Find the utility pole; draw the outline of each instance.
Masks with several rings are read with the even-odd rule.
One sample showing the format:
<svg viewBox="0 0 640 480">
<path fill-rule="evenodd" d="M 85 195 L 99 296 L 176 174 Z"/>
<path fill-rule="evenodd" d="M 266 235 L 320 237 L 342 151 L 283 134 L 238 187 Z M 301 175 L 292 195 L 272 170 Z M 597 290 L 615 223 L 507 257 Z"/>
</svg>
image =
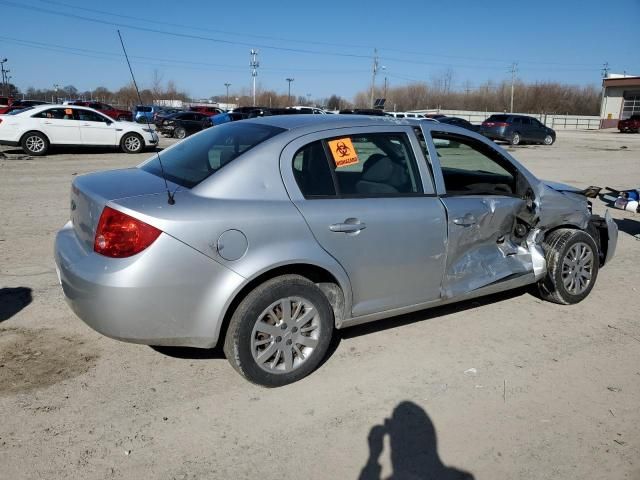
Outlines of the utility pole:
<svg viewBox="0 0 640 480">
<path fill-rule="evenodd" d="M 258 72 L 259 63 L 257 60 L 258 51 L 252 48 L 250 52 L 251 57 L 251 61 L 250 63 L 252 79 L 253 87 L 252 85 L 253 106 L 257 105 L 256 104 L 256 79 Z"/>
<path fill-rule="evenodd" d="M 511 92 L 510 109 L 510 113 L 513 113 L 514 97 L 514 91 L 515 75 L 517 71 L 517 62 L 513 62 L 511 66 Z"/>
<path fill-rule="evenodd" d="M 291 106 L 291 82 L 295 81 L 294 80 L 294 78 L 288 78 L 284 79 L 288 82 L 288 106 Z"/>
<path fill-rule="evenodd" d="M 7 58 L 3 58 L 0 62 L 0 66 L 2 79 L 2 94 L 5 95 L 6 79 L 5 74 L 4 63 L 8 62 L 7 61 Z"/>
<path fill-rule="evenodd" d="M 231 85 L 231 83 L 224 83 L 224 84 L 226 88 L 226 98 L 227 110 L 229 107 L 229 88 Z"/>
<path fill-rule="evenodd" d="M 58 94 L 59 84 L 54 84 L 53 86 L 55 90 L 55 102 L 52 101 L 52 103 L 57 103 L 58 101 Z"/>
<path fill-rule="evenodd" d="M 379 64 L 379 61 L 377 53 L 377 48 L 374 48 L 374 53 L 372 69 L 372 78 L 370 98 L 370 108 L 374 108 L 374 99 L 375 81 L 378 68 Z"/>
<path fill-rule="evenodd" d="M 602 72 L 602 76 L 603 78 L 607 78 L 609 73 L 610 68 L 608 62 L 605 62 L 603 65 Z"/>
</svg>

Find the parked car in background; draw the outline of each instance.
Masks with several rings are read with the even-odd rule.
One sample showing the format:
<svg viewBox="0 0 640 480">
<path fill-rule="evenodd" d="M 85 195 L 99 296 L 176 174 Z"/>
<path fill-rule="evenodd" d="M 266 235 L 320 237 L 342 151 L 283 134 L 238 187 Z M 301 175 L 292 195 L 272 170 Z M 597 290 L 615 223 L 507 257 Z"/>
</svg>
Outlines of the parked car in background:
<svg viewBox="0 0 640 480">
<path fill-rule="evenodd" d="M 35 100 L 14 100 L 8 105 L 4 107 L 0 108 L 0 114 L 7 114 L 11 112 L 23 109 L 27 107 L 30 107 L 38 105 L 49 104 L 45 101 Z"/>
<path fill-rule="evenodd" d="M 478 131 L 483 135 L 493 140 L 505 141 L 515 145 L 523 143 L 539 143 L 547 145 L 551 145 L 555 142 L 556 134 L 554 130 L 544 125 L 539 121 L 532 117 L 524 115 L 504 114 L 494 114 L 482 123 Z"/>
<path fill-rule="evenodd" d="M 115 120 L 122 121 L 133 121 L 133 115 L 131 111 L 120 109 L 104 103 L 100 102 L 75 101 L 70 103 L 72 105 L 83 106 L 91 108 L 100 112 L 110 117 Z"/>
<path fill-rule="evenodd" d="M 285 107 L 293 114 L 297 113 L 304 114 L 328 114 L 328 112 L 320 108 L 315 107 L 303 106 L 292 106 L 290 107 Z"/>
<path fill-rule="evenodd" d="M 155 123 L 161 119 L 165 118 L 176 113 L 184 112 L 184 110 L 180 108 L 166 107 L 159 107 L 153 116 L 153 122 Z"/>
<path fill-rule="evenodd" d="M 46 155 L 52 146 L 104 146 L 118 147 L 126 153 L 141 153 L 145 148 L 157 145 L 158 137 L 152 129 L 130 122 L 119 122 L 91 108 L 79 106 L 48 104 L 25 108 L 12 114 L 0 116 L 0 145 L 21 146 L 24 152 L 30 155 Z"/>
<path fill-rule="evenodd" d="M 429 121 L 410 121 L 347 115 L 285 115 L 233 122 L 217 126 L 169 147 L 138 167 L 76 176 L 71 189 L 71 220 L 57 234 L 54 250 L 61 286 L 73 311 L 92 328 L 111 338 L 143 344 L 210 348 L 223 343 L 226 358 L 238 372 L 252 382 L 271 387 L 298 381 L 322 363 L 337 329 L 529 285 L 537 285 L 543 299 L 564 305 L 582 302 L 594 287 L 600 267 L 609 263 L 616 251 L 617 227 L 608 214 L 603 218 L 592 215 L 586 190 L 539 180 L 500 146 L 469 130 Z"/>
<path fill-rule="evenodd" d="M 621 120 L 618 123 L 618 128 L 621 133 L 627 132 L 640 133 L 640 115 L 636 114 L 627 119 Z"/>
<path fill-rule="evenodd" d="M 0 108 L 10 106 L 14 99 L 12 98 L 14 97 L 0 96 Z"/>
<path fill-rule="evenodd" d="M 376 109 L 358 108 L 353 109 L 345 109 L 339 110 L 339 114 L 354 114 L 358 115 L 377 116 L 385 116 L 385 112 L 382 110 Z"/>
<path fill-rule="evenodd" d="M 193 111 L 183 111 L 164 117 L 158 117 L 155 124 L 157 129 L 162 135 L 172 137 L 179 139 L 183 139 L 192 134 L 200 131 L 212 125 L 210 117 L 205 114 Z"/>
<path fill-rule="evenodd" d="M 389 117 L 398 118 L 416 118 L 421 119 L 426 118 L 424 114 L 412 112 L 384 112 L 384 115 Z"/>
<path fill-rule="evenodd" d="M 153 123 L 154 119 L 156 115 L 159 111 L 160 107 L 153 105 L 136 105 L 133 110 L 134 121 L 140 123 L 144 123 L 148 122 Z"/>
<path fill-rule="evenodd" d="M 197 112 L 205 114 L 210 117 L 219 114 L 223 112 L 223 110 L 218 107 L 210 106 L 190 106 L 189 111 Z"/>
<path fill-rule="evenodd" d="M 475 132 L 479 130 L 479 126 L 473 124 L 465 119 L 457 117 L 450 117 L 447 116 L 443 117 L 439 117 L 437 120 L 438 122 L 450 125 L 452 125 L 467 129 Z"/>
</svg>

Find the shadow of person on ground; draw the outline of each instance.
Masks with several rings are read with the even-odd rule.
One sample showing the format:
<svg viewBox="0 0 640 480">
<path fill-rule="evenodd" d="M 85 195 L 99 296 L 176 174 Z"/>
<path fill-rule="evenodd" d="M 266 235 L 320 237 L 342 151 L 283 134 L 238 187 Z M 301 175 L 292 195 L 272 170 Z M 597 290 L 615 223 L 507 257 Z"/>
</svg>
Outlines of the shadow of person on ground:
<svg viewBox="0 0 640 480">
<path fill-rule="evenodd" d="M 387 480 L 474 480 L 473 475 L 468 472 L 445 466 L 440 459 L 437 450 L 437 438 L 434 426 L 426 412 L 418 405 L 409 401 L 404 401 L 397 405 L 390 418 L 385 419 L 382 425 L 373 426 L 368 436 L 369 448 L 369 459 L 360 474 L 359 480 L 381 480 L 381 466 L 379 460 L 383 451 L 384 437 L 388 434 L 391 451 L 390 453 L 393 472 Z"/>
<path fill-rule="evenodd" d="M 0 288 L 0 322 L 7 320 L 20 311 L 32 302 L 32 289 L 25 287 L 18 287 L 14 288 Z"/>
</svg>

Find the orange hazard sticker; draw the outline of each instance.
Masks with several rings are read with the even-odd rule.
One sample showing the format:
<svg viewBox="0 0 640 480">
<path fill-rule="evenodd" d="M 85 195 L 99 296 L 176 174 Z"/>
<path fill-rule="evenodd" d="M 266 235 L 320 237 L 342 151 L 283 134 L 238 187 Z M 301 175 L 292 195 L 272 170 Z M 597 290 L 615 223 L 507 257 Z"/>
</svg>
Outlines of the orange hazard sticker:
<svg viewBox="0 0 640 480">
<path fill-rule="evenodd" d="M 328 142 L 334 162 L 337 168 L 343 167 L 359 163 L 358 155 L 349 137 L 339 138 L 341 139 L 332 140 Z"/>
<path fill-rule="evenodd" d="M 71 109 L 65 109 L 65 114 L 67 115 L 71 115 L 73 114 L 73 110 Z"/>
</svg>

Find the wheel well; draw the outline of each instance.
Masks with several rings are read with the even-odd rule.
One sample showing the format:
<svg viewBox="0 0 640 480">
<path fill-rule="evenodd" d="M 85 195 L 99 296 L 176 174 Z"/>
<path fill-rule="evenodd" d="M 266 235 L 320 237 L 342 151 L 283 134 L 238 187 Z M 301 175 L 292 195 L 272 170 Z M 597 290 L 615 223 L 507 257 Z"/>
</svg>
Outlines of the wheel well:
<svg viewBox="0 0 640 480">
<path fill-rule="evenodd" d="M 606 224 L 605 220 L 593 215 L 586 229 L 572 224 L 557 226 L 545 232 L 544 236 L 545 240 L 551 233 L 560 229 L 570 229 L 583 231 L 591 236 L 599 250 L 599 260 L 600 266 L 603 266 L 608 247 L 608 241 Z M 604 225 L 600 224 L 604 221 Z"/>
<path fill-rule="evenodd" d="M 28 134 L 35 133 L 42 135 L 47 141 L 50 145 L 50 141 L 47 135 L 40 131 L 36 130 L 32 130 L 24 133 L 20 138 L 20 143 L 21 145 L 23 140 Z"/>
<path fill-rule="evenodd" d="M 327 297 L 334 311 L 335 321 L 336 325 L 340 325 L 344 319 L 345 301 L 344 293 L 337 279 L 328 271 L 321 267 L 308 264 L 292 264 L 278 267 L 263 273 L 257 277 L 253 279 L 237 293 L 227 309 L 224 316 L 223 321 L 218 338 L 218 343 L 224 340 L 230 320 L 233 314 L 242 300 L 254 289 L 259 285 L 273 278 L 287 274 L 295 274 L 306 278 L 316 284 L 323 292 Z"/>
</svg>

